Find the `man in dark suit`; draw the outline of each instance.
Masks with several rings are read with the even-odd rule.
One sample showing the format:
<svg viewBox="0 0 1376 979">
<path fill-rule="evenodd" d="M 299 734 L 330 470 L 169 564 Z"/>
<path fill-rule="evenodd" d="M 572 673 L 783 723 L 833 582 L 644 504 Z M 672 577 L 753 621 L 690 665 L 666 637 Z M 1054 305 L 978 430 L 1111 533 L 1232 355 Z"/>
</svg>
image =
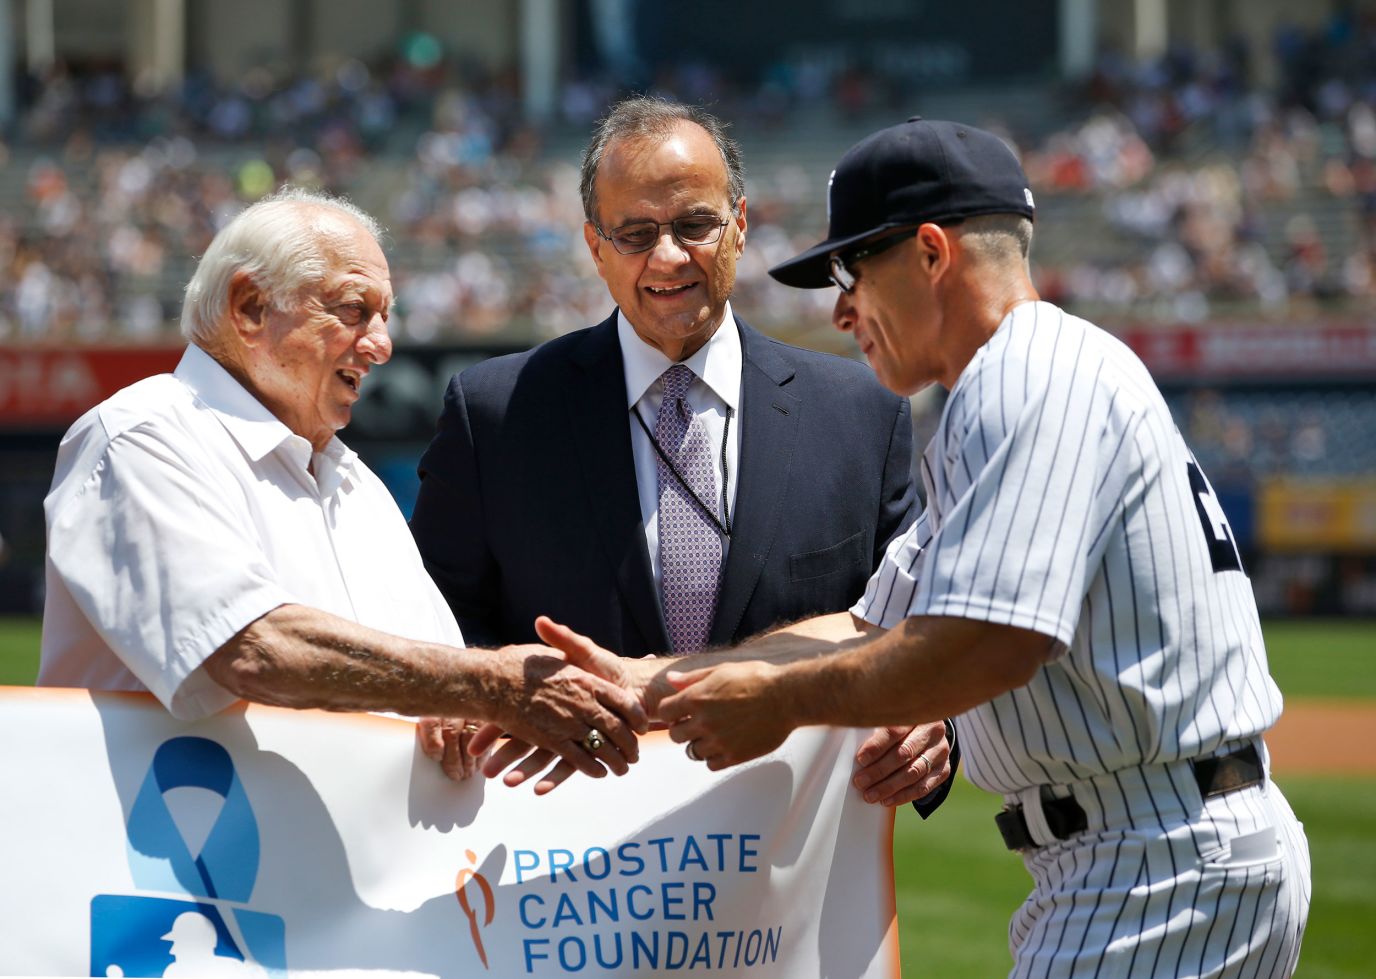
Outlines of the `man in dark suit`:
<svg viewBox="0 0 1376 979">
<path fill-rule="evenodd" d="M 699 109 L 638 97 L 622 103 L 602 122 L 584 157 L 582 185 L 587 246 L 619 309 L 602 323 L 520 354 L 487 361 L 452 378 L 435 438 L 420 463 L 421 487 L 411 526 L 428 570 L 451 605 L 468 643 L 486 645 L 536 640 L 533 622 L 541 613 L 622 654 L 683 653 L 743 640 L 785 622 L 845 610 L 858 599 L 886 544 L 914 519 L 909 404 L 883 390 L 862 364 L 773 342 L 733 316 L 729 301 L 748 223 L 739 152 L 716 119 Z M 942 725 L 880 729 L 861 750 L 857 782 L 871 800 L 899 805 L 945 787 L 951 768 Z M 471 772 L 461 723 L 449 723 L 450 774 Z"/>
</svg>

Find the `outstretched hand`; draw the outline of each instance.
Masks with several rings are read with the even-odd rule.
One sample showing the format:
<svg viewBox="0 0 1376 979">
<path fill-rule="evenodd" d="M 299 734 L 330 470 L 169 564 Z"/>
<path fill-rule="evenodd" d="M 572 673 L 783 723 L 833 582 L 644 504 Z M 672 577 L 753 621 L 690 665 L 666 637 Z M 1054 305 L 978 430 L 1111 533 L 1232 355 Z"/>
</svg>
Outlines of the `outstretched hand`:
<svg viewBox="0 0 1376 979">
<path fill-rule="evenodd" d="M 543 772 L 534 788 L 535 794 L 543 795 L 557 787 L 576 771 L 589 772 L 577 757 L 498 724 L 488 724 L 473 735 L 466 748 L 475 757 L 494 748 L 482 767 L 483 774 L 491 779 L 505 772 L 503 780 L 506 785 L 514 787 Z M 606 683 L 618 692 L 628 720 L 634 715 L 636 722 L 631 725 L 636 732 L 643 733 L 647 728 L 646 714 L 641 699 L 651 676 L 651 670 L 632 667 L 637 661 L 622 659 L 581 634 L 543 615 L 535 620 L 536 633 L 547 645 L 546 654 L 559 657 L 571 669 L 579 670 Z M 629 746 L 617 738 L 613 754 L 605 746 L 598 755 L 619 775 L 627 770 L 626 762 L 634 762 L 639 754 L 633 738 Z M 620 768 L 614 763 L 625 759 Z"/>
<path fill-rule="evenodd" d="M 625 679 L 614 656 L 567 629 L 554 634 L 564 645 L 515 647 L 493 654 L 512 663 L 509 668 L 520 673 L 510 681 L 516 693 L 505 710 L 470 738 L 467 749 L 475 757 L 488 749 L 505 733 L 552 756 L 592 777 L 604 777 L 608 768 L 621 776 L 638 757 L 637 735 L 649 729 L 646 715 L 638 697 L 624 686 Z M 543 617 L 537 621 L 537 630 L 554 624 Z M 589 733 L 596 732 L 602 744 L 589 743 Z"/>
<path fill-rule="evenodd" d="M 780 672 L 778 667 L 760 660 L 724 664 L 686 672 L 669 671 L 664 678 L 677 692 L 658 703 L 657 716 L 668 724 L 671 739 L 689 746 L 689 756 L 706 763 L 710 770 L 716 771 L 754 759 L 778 748 L 796 726 L 785 704 L 774 702 L 772 679 Z"/>
</svg>

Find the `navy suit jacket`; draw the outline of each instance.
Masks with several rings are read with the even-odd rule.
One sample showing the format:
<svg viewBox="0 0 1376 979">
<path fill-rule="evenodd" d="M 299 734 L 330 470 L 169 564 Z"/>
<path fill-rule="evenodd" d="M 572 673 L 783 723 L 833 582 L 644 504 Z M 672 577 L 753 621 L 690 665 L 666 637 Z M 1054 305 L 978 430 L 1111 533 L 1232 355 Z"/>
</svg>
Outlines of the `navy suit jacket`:
<svg viewBox="0 0 1376 979">
<path fill-rule="evenodd" d="M 664 652 L 670 648 L 648 554 L 636 485 L 622 360 L 613 316 L 599 325 L 549 342 L 528 352 L 484 361 L 450 380 L 436 434 L 420 463 L 421 485 L 411 527 L 428 570 L 447 599 L 469 644 L 486 645 L 537 641 L 532 621 L 544 613 L 625 656 Z M 882 389 L 864 365 L 775 342 L 741 323 L 742 375 L 739 468 L 730 542 L 710 644 L 736 643 L 782 622 L 845 610 L 859 598 L 887 543 L 915 518 L 909 403 Z"/>
<path fill-rule="evenodd" d="M 537 641 L 532 622 L 543 613 L 623 655 L 638 656 L 670 650 L 659 594 L 652 575 L 636 483 L 622 359 L 614 314 L 604 322 L 519 354 L 493 358 L 454 376 L 448 387 L 436 434 L 420 463 L 421 485 L 410 526 L 427 569 L 448 601 L 469 644 L 486 646 Z M 739 321 L 743 355 L 739 470 L 730 540 L 710 645 L 737 643 L 780 623 L 846 610 L 860 597 L 887 544 L 916 518 L 916 500 L 911 475 L 912 438 L 909 402 L 884 390 L 862 364 L 776 342 Z M 953 779 L 916 805 L 924 817 L 942 802 Z"/>
</svg>

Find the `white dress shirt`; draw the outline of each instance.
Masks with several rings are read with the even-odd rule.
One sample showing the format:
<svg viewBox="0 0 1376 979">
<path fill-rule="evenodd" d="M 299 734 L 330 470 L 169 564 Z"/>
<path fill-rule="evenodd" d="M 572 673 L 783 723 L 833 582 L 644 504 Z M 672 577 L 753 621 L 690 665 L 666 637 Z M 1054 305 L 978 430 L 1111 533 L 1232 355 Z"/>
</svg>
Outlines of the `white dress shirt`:
<svg viewBox="0 0 1376 979">
<path fill-rule="evenodd" d="M 48 545 L 40 685 L 151 691 L 180 720 L 209 716 L 236 701 L 200 668 L 207 658 L 247 625 L 283 603 L 311 606 L 383 631 L 456 646 L 463 642 L 452 613 L 425 571 L 404 519 L 382 482 L 336 437 L 319 453 L 276 418 L 209 355 L 191 345 L 175 371 L 133 384 L 88 412 L 72 426 L 61 443 L 52 489 L 45 501 Z"/>
<path fill-rule="evenodd" d="M 687 399 L 705 427 L 712 452 L 715 483 L 714 497 L 719 513 L 724 482 L 728 509 L 734 514 L 739 467 L 740 395 L 743 358 L 739 332 L 728 303 L 722 324 L 699 350 L 682 362 L 698 376 L 689 389 Z M 661 573 L 658 549 L 658 489 L 657 456 L 652 442 L 630 412 L 637 411 L 653 433 L 663 395 L 662 374 L 674 364 L 661 351 L 641 340 L 623 314 L 618 311 L 617 328 L 622 353 L 627 394 L 628 415 L 639 499 L 655 586 L 659 586 Z M 728 479 L 722 469 L 721 446 L 725 436 Z M 730 541 L 723 539 L 723 568 Z M 728 412 L 732 415 L 728 434 L 726 421 Z"/>
</svg>

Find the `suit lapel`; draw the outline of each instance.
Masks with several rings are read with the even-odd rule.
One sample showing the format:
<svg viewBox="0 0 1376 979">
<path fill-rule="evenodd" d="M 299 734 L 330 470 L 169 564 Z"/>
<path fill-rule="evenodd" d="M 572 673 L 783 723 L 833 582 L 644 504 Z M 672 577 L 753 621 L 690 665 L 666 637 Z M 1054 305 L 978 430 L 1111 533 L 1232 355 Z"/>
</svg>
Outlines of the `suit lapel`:
<svg viewBox="0 0 1376 979">
<path fill-rule="evenodd" d="M 588 332 L 582 343 L 570 351 L 575 382 L 568 387 L 567 409 L 572 439 L 586 493 L 588 512 L 625 603 L 641 633 L 648 651 L 664 651 L 670 647 L 647 551 L 629 435 L 624 373 L 614 315 Z"/>
<path fill-rule="evenodd" d="M 792 367 L 769 340 L 739 320 L 742 345 L 741 417 L 738 482 L 730 548 L 723 574 L 718 605 L 709 641 L 713 646 L 731 642 L 757 584 L 781 520 L 781 504 L 790 481 L 802 402 L 783 386 L 795 375 Z"/>
</svg>

